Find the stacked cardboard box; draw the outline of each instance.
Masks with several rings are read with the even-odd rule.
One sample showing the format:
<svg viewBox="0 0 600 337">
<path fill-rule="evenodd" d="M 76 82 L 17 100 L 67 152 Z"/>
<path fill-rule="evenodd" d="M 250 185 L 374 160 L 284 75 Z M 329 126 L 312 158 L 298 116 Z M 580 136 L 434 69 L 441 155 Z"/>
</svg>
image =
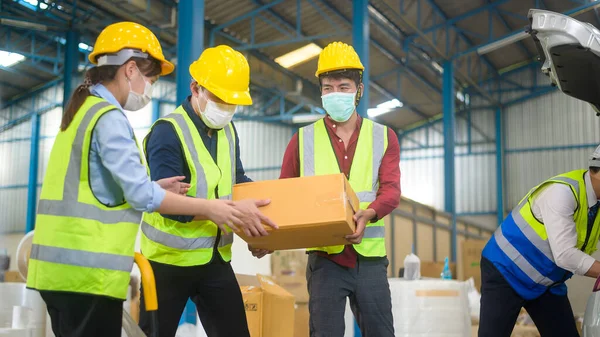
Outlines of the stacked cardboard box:
<svg viewBox="0 0 600 337">
<path fill-rule="evenodd" d="M 483 249 L 488 241 L 484 240 L 465 240 L 462 244 L 461 251 L 462 257 L 459 261 L 459 267 L 462 280 L 468 280 L 469 278 L 473 278 L 477 290 L 480 291 L 481 285 L 481 280 L 480 263 Z"/>
<path fill-rule="evenodd" d="M 235 274 L 241 289 L 251 337 L 294 337 L 294 331 L 295 310 L 294 306 L 294 296 L 281 287 L 277 285 L 273 279 L 269 277 L 261 275 L 252 276 Z"/>
<path fill-rule="evenodd" d="M 309 337 L 309 320 L 308 301 L 309 297 L 307 289 L 306 275 L 307 257 L 305 250 L 290 250 L 288 251 L 276 251 L 271 258 L 271 264 L 273 277 L 278 284 L 289 292 L 294 295 L 296 303 L 295 308 L 295 320 L 294 337 Z"/>
<path fill-rule="evenodd" d="M 421 277 L 428 278 L 440 278 L 443 271 L 444 266 L 444 262 L 421 261 L 421 267 L 420 271 L 421 273 Z M 456 264 L 451 262 L 449 266 L 452 274 L 452 278 L 456 280 Z"/>
</svg>

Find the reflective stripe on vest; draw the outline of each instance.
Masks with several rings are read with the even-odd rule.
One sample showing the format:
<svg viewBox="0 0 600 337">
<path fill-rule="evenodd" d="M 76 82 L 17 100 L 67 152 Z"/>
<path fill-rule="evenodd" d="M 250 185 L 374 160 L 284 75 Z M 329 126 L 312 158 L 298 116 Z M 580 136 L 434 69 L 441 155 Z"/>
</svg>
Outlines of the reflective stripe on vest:
<svg viewBox="0 0 600 337">
<path fill-rule="evenodd" d="M 142 222 L 141 230 L 148 239 L 171 248 L 183 250 L 194 250 L 204 248 L 213 248 L 217 237 L 216 236 L 193 238 L 186 238 L 161 231 L 150 225 L 146 222 Z M 219 247 L 222 247 L 233 243 L 233 233 L 229 233 L 220 236 Z"/>
<path fill-rule="evenodd" d="M 76 266 L 92 268 L 130 272 L 132 268 L 132 264 L 131 257 L 117 254 L 101 253 L 55 247 L 33 244 L 30 253 L 30 258 L 42 261 Z"/>
<path fill-rule="evenodd" d="M 600 218 L 596 218 L 592 227 L 588 229 L 588 206 L 584 175 L 586 170 L 576 170 L 554 177 L 533 188 L 519 203 L 496 231 L 493 238 L 483 251 L 483 256 L 495 264 L 501 266 L 500 270 L 504 277 L 523 298 L 530 299 L 538 298 L 548 287 L 557 294 L 566 291 L 563 284 L 572 274 L 556 265 L 547 236 L 545 225 L 535 218 L 531 206 L 532 202 L 545 185 L 552 183 L 564 184 L 570 187 L 577 203 L 577 207 L 573 215 L 578 237 L 577 248 L 581 250 L 586 241 L 593 243 L 597 242 L 600 235 L 598 228 L 600 224 Z M 585 248 L 586 254 L 591 254 L 596 247 Z"/>
<path fill-rule="evenodd" d="M 357 147 L 351 169 L 349 180 L 360 202 L 360 208 L 365 209 L 375 200 L 379 186 L 379 168 L 387 146 L 387 130 L 385 126 L 363 119 Z M 307 176 L 339 173 L 340 169 L 324 122 L 322 120 L 300 129 L 300 154 L 301 176 Z M 358 253 L 364 256 L 385 256 L 385 230 L 384 223 L 381 219 L 374 223 L 370 222 L 366 226 L 361 244 L 353 245 Z M 332 246 L 330 247 L 316 247 L 308 250 L 321 250 L 331 254 L 341 253 L 344 246 Z M 368 145 L 372 143 L 372 148 Z"/>
<path fill-rule="evenodd" d="M 209 221 L 197 221 L 181 224 L 173 220 L 163 217 L 158 214 L 145 214 L 142 223 L 142 252 L 148 259 L 163 263 L 182 266 L 199 265 L 209 262 L 212 256 L 217 238 L 219 238 L 218 244 L 216 245 L 224 259 L 228 261 L 231 255 L 230 251 L 233 240 L 233 234 L 230 230 L 225 234 L 221 233 L 219 228 L 213 223 Z M 221 151 L 221 146 L 217 144 L 218 152 L 216 164 L 202 143 L 196 144 L 194 137 L 202 141 L 199 134 L 193 136 L 192 132 L 197 132 L 196 128 L 190 129 L 187 113 L 180 106 L 175 112 L 161 119 L 171 123 L 180 130 L 176 133 L 182 145 L 189 153 L 184 152 L 185 159 L 195 180 L 195 192 L 193 196 L 204 199 L 212 199 L 214 195 L 209 186 L 215 186 L 215 180 L 209 182 L 207 172 L 200 159 L 213 162 L 222 174 L 224 170 L 219 167 Z M 231 179 L 230 183 L 231 187 L 235 184 L 235 141 L 232 125 L 227 125 L 218 135 L 218 144 L 224 134 L 228 146 L 229 174 Z M 205 229 L 204 234 L 187 237 L 176 232 L 169 232 L 171 228 L 178 228 L 182 231 L 195 227 Z M 222 200 L 232 200 L 230 187 L 226 194 L 217 196 Z M 220 183 L 216 183 L 216 190 L 221 191 Z M 208 170 L 213 170 L 211 165 Z"/>
<path fill-rule="evenodd" d="M 30 258 L 28 285 L 32 289 L 63 291 L 93 294 L 125 299 L 127 292 L 127 284 L 133 264 L 133 256 L 135 239 L 142 213 L 134 210 L 126 203 L 112 207 L 101 204 L 92 193 L 89 181 L 89 168 L 87 159 L 89 155 L 92 133 L 95 123 L 103 114 L 117 108 L 100 98 L 90 96 L 85 101 L 68 129 L 60 132 L 55 141 L 50 158 L 37 210 L 36 227 Z M 69 150 L 68 162 L 63 158 Z"/>
</svg>

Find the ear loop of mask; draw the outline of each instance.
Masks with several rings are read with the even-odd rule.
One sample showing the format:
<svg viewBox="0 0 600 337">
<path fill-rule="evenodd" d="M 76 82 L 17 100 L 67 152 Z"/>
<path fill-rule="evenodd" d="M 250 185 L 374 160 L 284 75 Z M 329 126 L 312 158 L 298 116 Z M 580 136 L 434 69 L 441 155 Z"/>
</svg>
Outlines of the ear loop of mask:
<svg viewBox="0 0 600 337">
<path fill-rule="evenodd" d="M 203 113 L 200 108 L 200 104 L 199 99 L 201 95 L 204 96 L 204 94 L 201 87 L 197 86 L 198 91 L 198 95 L 195 98 L 195 99 L 197 106 L 198 111 L 197 112 L 198 114 L 202 114 Z"/>
<path fill-rule="evenodd" d="M 356 95 L 355 100 L 355 107 L 358 107 L 360 101 L 362 97 L 362 91 L 360 85 L 361 83 L 362 85 L 363 76 L 363 72 L 361 71 L 359 71 L 360 76 L 360 80 L 359 81 Z"/>
</svg>

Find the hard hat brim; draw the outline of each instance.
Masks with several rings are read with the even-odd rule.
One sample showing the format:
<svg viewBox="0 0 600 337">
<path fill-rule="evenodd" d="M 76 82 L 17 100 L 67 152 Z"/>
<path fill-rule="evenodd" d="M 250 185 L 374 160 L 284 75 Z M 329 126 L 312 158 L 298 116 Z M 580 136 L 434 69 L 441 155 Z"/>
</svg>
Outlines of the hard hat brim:
<svg viewBox="0 0 600 337">
<path fill-rule="evenodd" d="M 364 71 L 364 67 L 359 67 L 361 68 L 355 67 L 357 68 L 347 67 L 331 67 L 333 68 L 325 69 L 318 69 L 315 74 L 315 75 L 317 78 L 321 75 L 325 73 L 334 72 L 332 71 L 349 70 L 357 70 Z"/>
<path fill-rule="evenodd" d="M 174 64 L 166 60 L 158 60 L 161 61 L 161 74 L 159 75 L 163 76 L 167 75 L 173 72 L 175 67 Z"/>
<path fill-rule="evenodd" d="M 216 96 L 226 103 L 230 104 L 241 105 L 252 105 L 253 102 L 249 91 L 232 91 L 219 88 L 214 86 L 207 85 L 203 87 L 209 91 Z"/>
</svg>

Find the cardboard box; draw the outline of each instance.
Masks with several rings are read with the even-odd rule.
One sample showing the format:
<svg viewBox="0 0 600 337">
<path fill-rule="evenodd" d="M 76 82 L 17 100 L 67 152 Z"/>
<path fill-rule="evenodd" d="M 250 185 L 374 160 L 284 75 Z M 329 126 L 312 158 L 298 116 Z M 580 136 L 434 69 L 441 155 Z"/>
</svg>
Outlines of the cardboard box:
<svg viewBox="0 0 600 337">
<path fill-rule="evenodd" d="M 444 262 L 421 261 L 421 277 L 434 278 L 440 278 L 443 271 L 444 266 Z M 452 274 L 452 278 L 455 279 L 457 278 L 456 271 L 456 263 L 450 263 L 450 270 Z"/>
<path fill-rule="evenodd" d="M 18 272 L 19 271 L 14 271 L 10 270 L 4 272 L 4 282 L 13 282 L 24 283 L 25 281 L 20 275 Z"/>
<path fill-rule="evenodd" d="M 309 317 L 310 317 L 309 313 L 308 304 L 296 304 L 295 316 L 294 337 L 309 337 L 310 332 L 309 325 Z"/>
<path fill-rule="evenodd" d="M 290 250 L 286 251 L 277 251 L 272 254 L 271 258 L 272 276 L 278 284 L 289 292 L 295 297 L 296 303 L 307 303 L 309 298 L 307 287 L 306 274 L 306 269 L 308 257 L 305 250 Z"/>
<path fill-rule="evenodd" d="M 526 326 L 522 326 L 516 325 L 518 326 L 515 326 L 511 335 L 511 337 L 540 337 L 540 335 L 536 327 Z M 479 325 L 473 325 L 471 329 L 472 330 L 471 335 L 473 337 L 478 337 L 478 335 Z"/>
<path fill-rule="evenodd" d="M 266 276 L 260 275 L 253 276 L 235 274 L 241 289 L 251 337 L 293 337 L 294 333 L 294 321 L 295 315 L 294 296 L 276 284 L 274 280 Z"/>
<path fill-rule="evenodd" d="M 483 249 L 488 241 L 482 240 L 465 240 L 462 244 L 462 258 L 460 262 L 458 267 L 462 269 L 462 275 L 464 280 L 467 280 L 472 277 L 474 280 L 475 286 L 478 291 L 480 291 L 481 285 L 481 280 L 480 263 Z"/>
<path fill-rule="evenodd" d="M 344 174 L 328 175 L 254 182 L 235 185 L 233 189 L 233 200 L 254 199 L 270 199 L 271 203 L 260 210 L 280 227 L 277 231 L 267 227 L 270 235 L 259 237 L 248 237 L 241 231 L 237 233 L 240 237 L 253 247 L 272 250 L 283 250 L 347 244 L 345 236 L 353 233 L 355 229 L 353 218 L 354 213 L 359 207 L 359 201 Z"/>
</svg>

